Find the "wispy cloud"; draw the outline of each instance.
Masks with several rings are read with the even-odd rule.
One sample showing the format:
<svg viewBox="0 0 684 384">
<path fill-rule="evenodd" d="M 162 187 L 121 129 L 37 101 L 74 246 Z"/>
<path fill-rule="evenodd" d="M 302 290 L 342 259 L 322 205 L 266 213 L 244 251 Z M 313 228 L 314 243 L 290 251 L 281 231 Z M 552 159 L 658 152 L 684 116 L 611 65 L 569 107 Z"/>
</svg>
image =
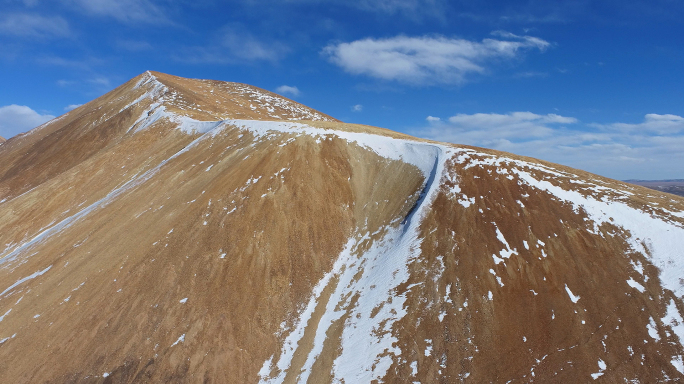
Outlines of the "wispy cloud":
<svg viewBox="0 0 684 384">
<path fill-rule="evenodd" d="M 426 16 L 432 16 L 441 18 L 448 2 L 440 0 L 359 0 L 361 1 L 344 2 L 342 3 L 364 10 L 383 13 L 392 15 L 397 14 L 402 14 L 414 19 Z"/>
<path fill-rule="evenodd" d="M 96 77 L 89 79 L 88 78 L 88 83 L 98 86 L 106 87 L 110 87 L 111 85 L 109 78 L 101 76 L 100 77 Z"/>
<path fill-rule="evenodd" d="M 248 62 L 263 61 L 275 62 L 283 58 L 289 51 L 288 46 L 278 41 L 269 41 L 261 39 L 239 27 L 228 26 L 221 29 L 211 45 L 198 47 L 191 47 L 186 50 L 191 54 L 186 54 L 176 57 L 177 60 L 191 63 L 210 64 L 232 64 Z"/>
<path fill-rule="evenodd" d="M 301 93 L 299 89 L 295 86 L 282 85 L 276 88 L 277 93 L 284 95 L 298 96 Z"/>
<path fill-rule="evenodd" d="M 38 63 L 45 65 L 61 67 L 74 69 L 91 71 L 93 66 L 104 64 L 105 60 L 99 58 L 93 57 L 75 58 L 77 59 L 68 58 L 57 56 L 44 56 L 36 59 Z"/>
<path fill-rule="evenodd" d="M 573 124 L 578 122 L 576 118 L 562 116 L 555 114 L 540 115 L 529 112 L 514 112 L 506 114 L 487 113 L 465 114 L 458 114 L 449 118 L 445 123 L 438 117 L 428 116 L 426 120 L 433 124 L 422 133 L 431 138 L 444 141 L 457 142 L 483 146 L 495 146 L 502 141 L 518 141 L 552 136 L 554 130 L 553 126 Z"/>
<path fill-rule="evenodd" d="M 545 72 L 527 71 L 523 72 L 520 72 L 513 75 L 514 78 L 543 78 L 548 77 L 549 74 Z"/>
<path fill-rule="evenodd" d="M 81 69 L 79 68 L 75 68 L 85 72 L 78 77 L 70 79 L 61 79 L 54 82 L 60 87 L 67 88 L 84 93 L 90 96 L 101 94 L 110 90 L 113 88 L 113 82 L 111 78 L 104 76 L 86 68 Z"/>
<path fill-rule="evenodd" d="M 616 131 L 620 131 L 628 133 L 650 133 L 662 135 L 673 134 L 684 132 L 684 117 L 671 114 L 666 114 L 662 115 L 658 114 L 646 114 L 642 123 L 632 124 L 623 123 L 601 124 L 590 124 L 594 127 L 600 128 L 604 130 Z"/>
<path fill-rule="evenodd" d="M 575 118 L 553 114 L 541 115 L 528 112 L 514 112 L 505 114 L 458 114 L 444 121 L 437 117 L 427 116 L 428 126 L 414 131 L 414 135 L 435 140 L 490 148 L 542 159 L 586 170 L 619 179 L 639 178 L 644 179 L 671 178 L 673 174 L 684 174 L 684 122 L 684 118 L 677 115 L 647 114 L 642 123 L 582 124 Z"/>
<path fill-rule="evenodd" d="M 0 34 L 10 35 L 22 37 L 35 38 L 61 38 L 71 36 L 71 30 L 67 21 L 59 16 L 48 17 L 35 14 L 25 13 L 13 13 L 0 16 Z"/>
<path fill-rule="evenodd" d="M 41 114 L 27 106 L 13 104 L 11 105 L 0 107 L 0 135 L 6 139 L 26 131 L 55 118 L 55 116 L 48 114 Z"/>
<path fill-rule="evenodd" d="M 312 5 L 341 6 L 376 14 L 385 15 L 395 16 L 399 15 L 408 19 L 419 20 L 430 18 L 442 19 L 449 6 L 448 0 L 357 0 L 355 1 L 343 0 L 240 0 L 243 4 L 255 7 L 263 7 L 266 2 L 270 7 L 295 4 L 300 5 Z"/>
<path fill-rule="evenodd" d="M 136 52 L 152 50 L 153 48 L 151 44 L 145 41 L 131 40 L 118 40 L 114 43 L 117 48 L 132 52 Z"/>
<path fill-rule="evenodd" d="M 357 104 L 353 106 L 352 105 L 351 110 L 354 112 L 361 112 L 363 109 L 363 105 L 359 104 Z"/>
<path fill-rule="evenodd" d="M 67 3 L 80 10 L 88 14 L 97 16 L 110 17 L 122 22 L 129 23 L 152 23 L 152 24 L 168 22 L 168 18 L 162 8 L 151 1 L 147 0 L 68 0 Z"/>
<path fill-rule="evenodd" d="M 72 85 L 76 83 L 75 81 L 61 79 L 56 81 L 56 84 L 61 87 L 66 87 Z"/>
<path fill-rule="evenodd" d="M 65 107 L 64 106 L 64 111 L 68 111 L 67 112 L 77 108 L 83 105 L 84 104 L 71 104 Z"/>
<path fill-rule="evenodd" d="M 495 60 L 516 58 L 524 51 L 534 49 L 543 51 L 549 47 L 550 43 L 537 37 L 516 35 L 506 32 L 495 32 L 496 38 L 487 38 L 480 41 L 474 41 L 463 39 L 452 39 L 444 37 L 413 37 L 401 36 L 385 39 L 368 38 L 347 43 L 329 44 L 323 51 L 330 61 L 339 66 L 349 73 L 417 85 L 448 84 L 456 84 L 464 82 L 469 74 L 480 74 L 486 72 L 486 66 Z"/>
</svg>

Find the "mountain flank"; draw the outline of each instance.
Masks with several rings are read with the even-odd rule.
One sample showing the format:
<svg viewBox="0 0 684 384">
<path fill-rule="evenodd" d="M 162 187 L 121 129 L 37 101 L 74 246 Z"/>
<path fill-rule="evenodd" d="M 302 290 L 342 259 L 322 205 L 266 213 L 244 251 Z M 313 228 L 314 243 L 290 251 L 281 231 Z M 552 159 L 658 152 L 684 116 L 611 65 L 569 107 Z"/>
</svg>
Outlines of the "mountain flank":
<svg viewBox="0 0 684 384">
<path fill-rule="evenodd" d="M 181 78 L 147 71 L 105 95 L 0 145 L 0 383 L 186 383 L 559 382 L 676 382 L 684 379 L 684 198 L 534 159 L 486 149 L 423 140 L 384 129 L 346 123 L 265 90 L 243 84 Z"/>
</svg>

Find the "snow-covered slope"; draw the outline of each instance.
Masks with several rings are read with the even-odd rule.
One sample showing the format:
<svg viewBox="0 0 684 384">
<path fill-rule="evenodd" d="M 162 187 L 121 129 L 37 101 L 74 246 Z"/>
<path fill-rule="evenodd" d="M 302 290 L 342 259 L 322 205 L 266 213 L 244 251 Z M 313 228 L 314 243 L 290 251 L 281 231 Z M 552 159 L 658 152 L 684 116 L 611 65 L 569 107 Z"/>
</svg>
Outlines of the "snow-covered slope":
<svg viewBox="0 0 684 384">
<path fill-rule="evenodd" d="M 266 383 L 477 382 L 651 382 L 684 380 L 684 200 L 553 164 L 490 150 L 426 141 L 378 128 L 346 124 L 279 96 L 246 85 L 187 79 L 147 72 L 113 92 L 0 146 L 0 382 L 261 382 Z"/>
</svg>

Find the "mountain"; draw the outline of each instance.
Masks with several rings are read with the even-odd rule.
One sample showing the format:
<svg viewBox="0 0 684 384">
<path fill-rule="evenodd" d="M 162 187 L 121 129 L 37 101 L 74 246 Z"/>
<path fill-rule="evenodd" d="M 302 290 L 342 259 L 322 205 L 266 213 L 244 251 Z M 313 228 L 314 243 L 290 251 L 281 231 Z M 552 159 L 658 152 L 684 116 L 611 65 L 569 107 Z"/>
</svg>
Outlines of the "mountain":
<svg viewBox="0 0 684 384">
<path fill-rule="evenodd" d="M 0 138 L 0 144 L 4 143 L 6 140 L 7 139 L 4 139 L 1 135 Z"/>
<path fill-rule="evenodd" d="M 493 150 L 428 141 L 379 128 L 345 123 L 280 96 L 243 84 L 181 78 L 148 71 L 107 94 L 0 146 L 0 383 L 127 383 L 150 382 L 204 383 L 537 382 L 659 382 L 684 380 L 684 199 L 558 165 Z"/>
<path fill-rule="evenodd" d="M 627 180 L 628 183 L 640 185 L 652 189 L 673 194 L 680 196 L 684 196 L 684 179 L 673 179 L 671 180 Z"/>
</svg>

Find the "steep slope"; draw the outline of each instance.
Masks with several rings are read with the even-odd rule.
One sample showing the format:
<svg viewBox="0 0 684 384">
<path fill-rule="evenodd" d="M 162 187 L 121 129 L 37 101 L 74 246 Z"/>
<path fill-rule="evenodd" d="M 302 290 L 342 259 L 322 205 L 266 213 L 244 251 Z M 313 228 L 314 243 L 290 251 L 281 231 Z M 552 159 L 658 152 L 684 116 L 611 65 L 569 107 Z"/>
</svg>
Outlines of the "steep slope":
<svg viewBox="0 0 684 384">
<path fill-rule="evenodd" d="M 0 381 L 17 383 L 110 382 L 322 383 L 407 382 L 553 382 L 620 381 L 653 382 L 684 379 L 684 251 L 684 199 L 541 161 L 484 149 L 425 141 L 379 128 L 346 124 L 282 97 L 242 84 L 185 79 L 148 71 L 100 98 L 0 146 L 0 356 Z"/>
<path fill-rule="evenodd" d="M 242 84 L 203 80 L 191 80 L 158 73 L 147 72 L 133 79 L 109 93 L 29 132 L 12 138 L 4 149 L 4 162 L 0 164 L 0 184 L 7 186 L 4 190 L 0 186 L 0 199 L 16 196 L 83 162 L 99 152 L 119 144 L 131 135 L 148 127 L 160 119 L 165 120 L 171 115 L 181 118 L 187 117 L 204 120 L 214 120 L 234 118 L 283 120 L 336 120 L 302 105 L 257 88 Z"/>
<path fill-rule="evenodd" d="M 0 144 L 4 143 L 6 140 L 7 139 L 4 139 L 1 135 L 0 138 Z"/>
</svg>

